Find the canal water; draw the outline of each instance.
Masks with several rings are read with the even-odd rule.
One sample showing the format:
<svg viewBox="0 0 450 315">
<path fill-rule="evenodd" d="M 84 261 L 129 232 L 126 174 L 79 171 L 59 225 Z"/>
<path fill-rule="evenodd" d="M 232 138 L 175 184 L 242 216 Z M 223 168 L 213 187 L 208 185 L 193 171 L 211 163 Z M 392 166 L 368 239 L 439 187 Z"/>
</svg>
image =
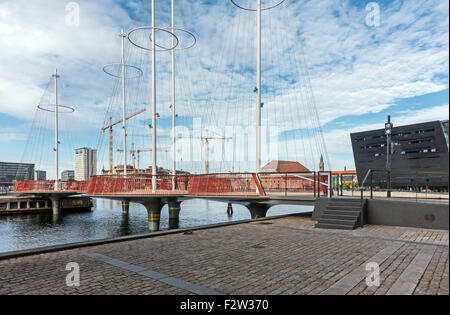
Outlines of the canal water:
<svg viewBox="0 0 450 315">
<path fill-rule="evenodd" d="M 101 199 L 94 199 L 94 206 L 91 212 L 73 213 L 66 213 L 55 217 L 51 213 L 7 216 L 0 216 L 0 252 L 6 252 L 93 240 L 112 238 L 122 236 L 148 233 L 148 224 L 147 213 L 143 205 L 130 203 L 129 216 L 123 216 L 120 202 Z M 179 227 L 184 228 L 231 221 L 250 219 L 250 212 L 243 205 L 233 205 L 233 217 L 227 217 L 227 203 L 198 200 L 187 200 L 182 203 L 181 207 Z M 313 210 L 313 206 L 276 205 L 268 211 L 267 216 L 272 216 L 285 214 L 309 212 Z M 160 230 L 168 230 L 168 210 L 166 204 L 161 213 Z"/>
</svg>

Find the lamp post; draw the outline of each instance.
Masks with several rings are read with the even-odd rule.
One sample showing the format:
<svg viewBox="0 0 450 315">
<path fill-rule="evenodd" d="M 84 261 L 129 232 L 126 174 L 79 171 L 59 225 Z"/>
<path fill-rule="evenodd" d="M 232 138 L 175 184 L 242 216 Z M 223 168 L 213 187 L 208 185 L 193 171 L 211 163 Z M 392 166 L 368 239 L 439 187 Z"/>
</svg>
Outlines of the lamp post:
<svg viewBox="0 0 450 315">
<path fill-rule="evenodd" d="M 392 117 L 388 116 L 388 121 L 385 125 L 385 133 L 387 141 L 387 149 L 386 160 L 387 188 L 387 197 L 390 198 L 391 196 L 391 166 L 392 146 L 392 133 L 393 125 L 391 122 L 391 118 Z"/>
</svg>

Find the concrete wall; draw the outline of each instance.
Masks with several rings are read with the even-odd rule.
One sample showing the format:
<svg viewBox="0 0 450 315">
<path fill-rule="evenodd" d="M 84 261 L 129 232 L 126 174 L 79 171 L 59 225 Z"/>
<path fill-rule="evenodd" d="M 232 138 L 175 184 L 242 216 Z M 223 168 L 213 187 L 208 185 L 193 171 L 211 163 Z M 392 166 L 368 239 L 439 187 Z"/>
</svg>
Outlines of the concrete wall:
<svg viewBox="0 0 450 315">
<path fill-rule="evenodd" d="M 374 199 L 372 200 L 368 200 L 367 207 L 367 215 L 366 219 L 368 224 L 411 227 L 415 227 L 431 229 L 449 229 L 449 205 L 443 203 L 419 202 L 392 200 L 380 200 Z"/>
<path fill-rule="evenodd" d="M 432 229 L 449 229 L 449 203 L 419 201 L 419 202 L 394 199 L 389 200 L 383 199 L 366 199 L 365 218 L 365 223 L 367 224 L 410 227 L 414 227 Z M 312 215 L 312 219 L 317 221 L 325 209 L 330 199 L 328 198 L 321 198 L 316 200 L 314 211 Z"/>
</svg>

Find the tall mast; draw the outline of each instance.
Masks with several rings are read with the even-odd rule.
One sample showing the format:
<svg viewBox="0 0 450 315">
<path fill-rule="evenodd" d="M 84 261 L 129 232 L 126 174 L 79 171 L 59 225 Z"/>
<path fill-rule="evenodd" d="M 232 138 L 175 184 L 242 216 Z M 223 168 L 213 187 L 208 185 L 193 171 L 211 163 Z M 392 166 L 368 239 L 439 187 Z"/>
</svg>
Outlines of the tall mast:
<svg viewBox="0 0 450 315">
<path fill-rule="evenodd" d="M 286 1 L 284 0 L 280 0 L 277 4 L 264 8 L 262 8 L 261 0 L 257 0 L 257 9 L 244 7 L 240 5 L 234 0 L 230 0 L 235 6 L 241 9 L 249 11 L 256 11 L 257 15 L 257 67 L 256 75 L 257 85 L 255 91 L 257 93 L 256 108 L 256 172 L 259 172 L 261 168 L 261 109 L 262 105 L 261 100 L 262 87 L 261 82 L 261 12 L 264 10 L 269 10 L 279 6 Z"/>
<path fill-rule="evenodd" d="M 208 174 L 209 174 L 209 133 L 208 129 L 206 129 L 205 146 L 205 173 Z"/>
<path fill-rule="evenodd" d="M 55 88 L 55 174 L 55 190 L 58 190 L 59 172 L 59 134 L 58 136 L 59 123 L 58 118 L 59 120 L 58 113 L 58 78 L 60 77 L 58 73 L 56 68 L 53 76 L 55 80 L 54 82 Z"/>
<path fill-rule="evenodd" d="M 124 45 L 125 39 L 127 35 L 125 34 L 124 33 L 122 28 L 120 35 L 122 39 L 122 62 L 121 66 L 122 76 L 121 75 L 122 83 L 122 100 L 123 122 L 123 155 L 124 173 L 125 177 L 127 174 L 127 145 L 126 124 L 126 105 L 125 84 L 125 66 Z"/>
<path fill-rule="evenodd" d="M 152 134 L 152 179 L 152 191 L 156 193 L 156 186 L 157 164 L 157 158 L 156 151 L 157 143 L 156 139 L 157 135 L 156 128 L 157 128 L 156 117 L 156 49 L 155 26 L 155 2 L 156 1 L 152 0 L 152 29 L 151 33 L 152 39 L 152 127 L 153 125 Z"/>
<path fill-rule="evenodd" d="M 257 93 L 256 116 L 256 172 L 260 172 L 261 162 L 261 0 L 257 0 Z"/>
<path fill-rule="evenodd" d="M 114 160 L 113 155 L 114 157 L 113 150 L 113 130 L 111 124 L 112 126 L 112 117 L 110 117 L 109 122 L 110 120 L 109 135 L 109 174 L 111 175 L 113 174 Z"/>
<path fill-rule="evenodd" d="M 172 49 L 171 53 L 172 55 L 172 109 L 171 107 L 172 113 L 172 175 L 176 175 L 176 151 L 175 144 L 176 146 L 175 127 L 175 120 L 176 116 L 175 105 L 175 49 Z M 174 33 L 175 22 L 174 19 L 174 0 L 172 0 L 171 5 L 171 13 L 172 19 L 171 17 L 172 27 L 172 33 Z M 176 46 L 175 45 L 175 38 L 176 37 L 172 36 L 172 47 Z"/>
</svg>

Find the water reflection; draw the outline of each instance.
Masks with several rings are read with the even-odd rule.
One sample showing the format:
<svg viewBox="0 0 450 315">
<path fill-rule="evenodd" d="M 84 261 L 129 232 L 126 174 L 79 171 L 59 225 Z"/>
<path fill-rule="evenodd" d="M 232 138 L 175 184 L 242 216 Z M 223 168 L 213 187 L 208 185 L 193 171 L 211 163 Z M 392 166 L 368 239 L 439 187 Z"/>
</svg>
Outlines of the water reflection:
<svg viewBox="0 0 450 315">
<path fill-rule="evenodd" d="M 122 235 L 130 235 L 131 233 L 129 218 L 129 213 L 126 213 L 122 212 L 122 218 L 120 226 L 120 230 L 119 234 Z"/>
<path fill-rule="evenodd" d="M 62 215 L 60 214 L 52 214 L 52 224 L 55 225 L 62 224 L 63 222 Z"/>
<path fill-rule="evenodd" d="M 57 216 L 51 213 L 9 216 L 0 216 L 0 252 L 11 251 L 98 239 L 111 238 L 121 236 L 148 233 L 148 223 L 147 212 L 141 204 L 130 203 L 129 214 L 123 214 L 121 202 L 108 200 L 96 199 L 94 203 L 93 212 L 73 213 L 63 213 Z M 168 205 L 164 206 L 161 213 L 160 229 L 163 230 L 189 227 L 237 220 L 250 219 L 249 211 L 242 205 L 233 204 L 232 215 L 229 215 L 228 203 L 200 200 L 187 200 L 182 203 L 179 220 L 169 220 Z M 272 208 L 268 211 L 268 216 L 291 213 L 312 211 L 312 206 L 292 206 L 280 205 Z"/>
<path fill-rule="evenodd" d="M 169 224 L 168 229 L 170 230 L 174 229 L 178 229 L 179 227 L 179 219 L 173 218 L 169 218 Z"/>
</svg>

